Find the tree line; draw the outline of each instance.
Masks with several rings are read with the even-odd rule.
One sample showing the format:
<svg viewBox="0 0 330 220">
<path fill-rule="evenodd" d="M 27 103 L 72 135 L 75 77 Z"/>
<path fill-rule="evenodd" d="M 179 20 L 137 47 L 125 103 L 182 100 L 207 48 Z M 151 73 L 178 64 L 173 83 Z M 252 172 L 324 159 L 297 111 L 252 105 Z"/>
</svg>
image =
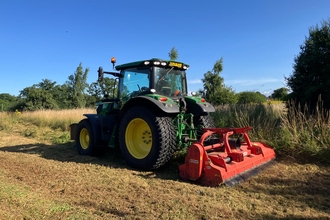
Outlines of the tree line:
<svg viewBox="0 0 330 220">
<path fill-rule="evenodd" d="M 80 63 L 73 75 L 70 75 L 65 83 L 61 85 L 49 79 L 42 79 L 42 81 L 29 87 L 23 88 L 17 97 L 6 93 L 0 94 L 0 111 L 13 111 L 17 109 L 21 111 L 30 111 L 46 109 L 68 109 L 75 108 L 94 107 L 106 94 L 111 96 L 116 93 L 115 79 L 111 78 L 106 78 L 102 81 L 98 81 L 88 84 L 86 80 L 89 72 L 89 68 L 83 68 L 82 63 Z M 197 91 L 214 105 L 233 103 L 257 103 L 266 101 L 267 97 L 258 92 L 243 92 L 236 94 L 231 88 L 224 85 L 224 79 L 219 75 L 222 70 L 222 58 L 215 63 L 213 70 L 204 74 L 204 78 L 202 79 L 204 90 Z M 178 52 L 175 51 L 177 57 L 169 56 L 173 60 L 178 57 Z M 277 97 L 281 99 L 283 97 Z"/>
<path fill-rule="evenodd" d="M 107 95 L 111 96 L 116 93 L 115 79 L 111 78 L 106 78 L 102 81 L 98 81 L 88 84 L 86 80 L 89 72 L 89 68 L 83 68 L 82 63 L 80 63 L 73 75 L 70 75 L 65 83 L 61 85 L 49 79 L 43 79 L 40 83 L 27 87 L 20 91 L 19 96 L 13 96 L 7 93 L 0 94 L 0 111 L 12 111 L 16 110 L 25 111 L 32 111 L 46 109 L 66 109 L 90 107 L 95 107 L 96 103 Z M 204 89 L 197 92 L 203 96 L 214 105 L 233 103 L 257 103 L 266 101 L 267 97 L 258 92 L 243 92 L 236 94 L 231 88 L 224 85 L 224 79 L 219 75 L 222 70 L 222 58 L 216 62 L 213 69 L 204 74 L 204 78 L 202 80 Z M 169 55 L 170 59 L 174 60 L 178 58 L 178 51 L 173 47 Z"/>
<path fill-rule="evenodd" d="M 87 83 L 87 77 L 89 72 L 89 68 L 83 68 L 82 63 L 80 63 L 75 72 L 69 76 L 66 82 L 60 86 L 56 82 L 49 79 L 43 79 L 40 83 L 27 87 L 20 91 L 19 96 L 13 96 L 7 93 L 0 94 L 0 107 L 2 111 L 13 111 L 17 109 L 21 111 L 25 110 L 30 111 L 45 109 L 66 109 L 90 107 L 94 107 L 98 101 L 102 99 L 107 92 L 105 91 L 112 91 L 115 86 L 115 79 L 107 78 L 101 82 L 94 82 L 90 84 Z"/>
</svg>

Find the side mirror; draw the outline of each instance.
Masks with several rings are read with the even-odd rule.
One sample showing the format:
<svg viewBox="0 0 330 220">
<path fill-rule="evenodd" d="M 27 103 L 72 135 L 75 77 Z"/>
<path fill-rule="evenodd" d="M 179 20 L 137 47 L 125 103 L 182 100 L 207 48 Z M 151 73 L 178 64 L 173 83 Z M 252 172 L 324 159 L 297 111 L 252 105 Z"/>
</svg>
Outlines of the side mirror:
<svg viewBox="0 0 330 220">
<path fill-rule="evenodd" d="M 98 79 L 99 83 L 101 81 L 103 81 L 104 71 L 103 73 L 103 68 L 101 67 L 99 67 L 98 72 Z"/>
</svg>

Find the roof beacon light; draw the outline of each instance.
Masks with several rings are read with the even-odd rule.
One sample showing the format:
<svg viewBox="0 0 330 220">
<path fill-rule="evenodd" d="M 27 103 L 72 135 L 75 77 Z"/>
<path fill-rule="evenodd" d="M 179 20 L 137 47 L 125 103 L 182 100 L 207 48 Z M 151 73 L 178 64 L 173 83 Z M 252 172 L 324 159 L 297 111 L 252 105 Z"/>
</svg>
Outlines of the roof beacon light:
<svg viewBox="0 0 330 220">
<path fill-rule="evenodd" d="M 115 67 L 116 59 L 117 58 L 113 57 L 111 59 L 112 66 L 113 64 L 113 70 Z"/>
</svg>

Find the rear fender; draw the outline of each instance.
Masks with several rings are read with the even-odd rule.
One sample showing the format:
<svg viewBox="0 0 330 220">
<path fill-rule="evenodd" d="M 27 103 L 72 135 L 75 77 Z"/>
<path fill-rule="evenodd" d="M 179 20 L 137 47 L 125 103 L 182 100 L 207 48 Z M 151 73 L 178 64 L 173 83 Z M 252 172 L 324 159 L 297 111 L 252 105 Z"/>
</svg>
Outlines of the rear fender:
<svg viewBox="0 0 330 220">
<path fill-rule="evenodd" d="M 208 112 L 215 112 L 215 109 L 210 103 L 205 101 L 205 99 L 198 97 L 196 97 L 186 96 L 185 99 L 187 106 L 187 113 L 191 113 L 195 116 L 207 115 Z"/>
<path fill-rule="evenodd" d="M 129 109 L 133 106 L 138 106 L 136 105 L 144 106 L 148 108 L 152 111 L 159 115 L 170 114 L 176 114 L 180 112 L 179 110 L 179 106 L 173 101 L 169 102 L 162 102 L 152 97 L 146 96 L 139 96 L 131 99 L 127 102 L 125 104 L 122 109 L 121 114 L 123 114 Z"/>
</svg>

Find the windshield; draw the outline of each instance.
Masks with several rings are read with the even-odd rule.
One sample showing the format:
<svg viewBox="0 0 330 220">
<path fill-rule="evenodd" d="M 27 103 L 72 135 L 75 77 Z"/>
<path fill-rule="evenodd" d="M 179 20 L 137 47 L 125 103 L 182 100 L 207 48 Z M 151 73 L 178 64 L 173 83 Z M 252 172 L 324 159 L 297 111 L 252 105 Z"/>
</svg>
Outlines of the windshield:
<svg viewBox="0 0 330 220">
<path fill-rule="evenodd" d="M 167 68 L 155 67 L 155 79 L 154 83 L 157 95 L 158 94 L 164 95 L 167 96 L 187 95 L 186 86 L 186 75 L 185 71 L 172 68 Z"/>
</svg>

